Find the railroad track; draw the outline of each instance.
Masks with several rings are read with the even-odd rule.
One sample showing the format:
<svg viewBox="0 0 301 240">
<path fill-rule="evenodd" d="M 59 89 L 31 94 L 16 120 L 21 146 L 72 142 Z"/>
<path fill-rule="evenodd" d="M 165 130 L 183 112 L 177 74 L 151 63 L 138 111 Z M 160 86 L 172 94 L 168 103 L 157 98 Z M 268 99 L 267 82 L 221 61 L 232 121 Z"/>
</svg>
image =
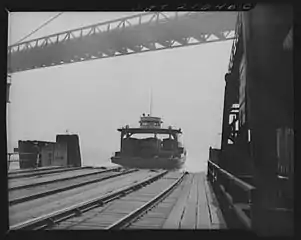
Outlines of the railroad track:
<svg viewBox="0 0 301 240">
<path fill-rule="evenodd" d="M 49 167 L 43 167 L 27 169 L 22 169 L 10 170 L 8 173 L 8 175 L 14 174 L 18 174 L 34 172 L 40 171 L 40 172 L 44 171 L 48 171 L 50 170 L 66 168 L 67 167 L 61 166 L 53 166 Z"/>
<path fill-rule="evenodd" d="M 127 174 L 138 171 L 138 169 L 131 169 L 127 170 L 123 170 L 122 172 L 110 172 L 112 171 L 101 172 L 97 173 L 101 175 L 99 178 L 97 175 L 95 179 L 95 177 L 91 180 L 83 181 L 81 180 L 80 182 L 72 183 L 72 182 L 66 185 L 68 186 L 57 187 L 49 190 L 50 187 L 48 187 L 48 190 L 44 191 L 43 190 L 32 194 L 26 194 L 20 197 L 21 196 L 13 197 L 15 198 L 9 200 L 9 204 L 10 206 L 14 205 L 28 201 L 33 200 L 40 198 L 58 193 L 76 188 L 86 185 L 102 181 L 112 178 Z M 13 191 L 17 191 L 19 190 L 14 190 L 9 192 L 9 194 L 13 195 L 12 194 Z M 92 176 L 87 176 L 90 177 Z"/>
<path fill-rule="evenodd" d="M 108 226 L 106 222 L 105 221 L 104 228 L 104 229 L 109 230 L 115 230 L 126 229 L 145 215 L 150 211 L 154 209 L 176 189 L 183 180 L 186 174 L 187 173 L 183 173 L 181 176 L 170 181 L 166 180 L 166 185 L 163 183 L 159 183 L 163 185 L 161 186 L 153 186 L 155 191 L 156 188 L 158 190 L 154 192 L 159 192 L 158 194 L 153 196 L 146 202 L 141 206 L 135 209 L 128 213 L 123 217 L 111 223 L 110 222 Z M 142 192 L 137 192 L 135 198 L 137 200 L 139 200 L 143 194 Z M 148 189 L 147 192 L 153 192 Z M 116 207 L 115 205 L 114 208 Z"/>
<path fill-rule="evenodd" d="M 162 171 L 153 176 L 132 185 L 119 189 L 100 197 L 95 198 L 49 214 L 33 219 L 11 226 L 9 230 L 28 230 L 51 229 L 66 229 L 70 225 L 70 221 L 82 228 L 91 229 L 91 227 L 84 225 L 84 227 L 82 226 L 84 221 L 92 217 L 94 221 L 97 221 L 97 229 L 122 229 L 134 221 L 149 210 L 154 207 L 171 193 L 183 180 L 186 174 L 178 172 L 174 173 L 166 171 Z M 131 197 L 141 200 L 139 201 L 125 201 L 125 199 Z M 116 210 L 122 211 L 116 214 Z"/>
<path fill-rule="evenodd" d="M 85 169 L 89 169 L 93 167 L 69 167 L 67 168 L 58 169 L 44 170 L 35 170 L 31 172 L 27 173 L 12 173 L 8 175 L 8 178 L 11 179 L 22 178 L 31 177 L 36 176 L 34 177 L 50 174 L 63 172 L 72 171 L 80 170 Z"/>
<path fill-rule="evenodd" d="M 93 172 L 81 174 L 73 176 L 58 178 L 46 181 L 37 182 L 28 184 L 24 184 L 15 186 L 9 187 L 8 191 L 18 190 L 28 188 L 30 188 L 47 184 L 55 183 L 69 180 L 86 177 L 89 176 L 97 175 L 102 173 L 109 172 L 119 171 L 122 169 L 119 167 L 117 168 L 113 168 L 105 170 Z"/>
</svg>

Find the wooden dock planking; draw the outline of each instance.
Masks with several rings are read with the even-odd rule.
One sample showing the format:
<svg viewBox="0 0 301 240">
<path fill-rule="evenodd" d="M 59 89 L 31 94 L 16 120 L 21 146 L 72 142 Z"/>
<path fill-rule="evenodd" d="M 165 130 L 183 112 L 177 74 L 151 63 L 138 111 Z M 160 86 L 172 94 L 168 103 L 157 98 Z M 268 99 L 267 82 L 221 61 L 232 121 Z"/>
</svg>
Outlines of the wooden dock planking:
<svg viewBox="0 0 301 240">
<path fill-rule="evenodd" d="M 131 226 L 132 230 L 133 229 L 137 227 L 149 228 L 153 229 L 157 229 L 161 227 L 164 222 L 164 219 L 153 219 L 147 218 L 149 219 L 142 220 L 137 222 L 132 225 Z"/>
<path fill-rule="evenodd" d="M 151 211 L 147 213 L 147 218 L 158 218 L 162 219 L 162 218 L 166 220 L 168 216 L 165 214 L 161 212 L 157 212 Z"/>
<path fill-rule="evenodd" d="M 70 225 L 64 224 L 57 224 L 59 225 L 55 225 L 51 227 L 51 230 L 68 230 L 68 227 L 70 227 Z"/>
<path fill-rule="evenodd" d="M 197 229 L 209 229 L 211 228 L 211 224 L 210 213 L 207 201 L 206 193 L 203 179 L 204 179 L 204 175 L 202 174 L 198 174 L 198 183 L 197 181 L 198 187 L 198 193 L 197 212 Z"/>
<path fill-rule="evenodd" d="M 159 185 L 149 187 L 151 188 L 140 189 L 142 190 L 138 192 L 143 195 L 147 195 L 156 194 L 158 190 L 159 189 L 163 190 L 165 188 L 169 186 L 173 181 L 171 180 L 164 180 L 166 179 L 162 180 L 161 184 Z"/>
<path fill-rule="evenodd" d="M 96 226 L 101 226 L 100 228 L 106 227 L 112 224 L 122 218 L 123 216 L 122 217 L 110 218 L 107 217 L 91 219 L 87 220 L 80 224 L 78 225 L 85 225 L 89 226 L 87 225 Z M 125 213 L 124 217 L 126 215 Z"/>
<path fill-rule="evenodd" d="M 67 228 L 69 229 L 89 229 L 89 225 L 93 226 L 94 229 L 98 223 L 99 230 L 112 224 L 146 203 L 145 200 L 148 201 L 155 197 L 169 186 L 174 182 L 174 178 L 169 178 L 165 179 L 162 179 L 158 182 L 153 183 L 149 186 L 132 193 L 123 198 L 113 201 L 109 206 L 105 207 L 101 213 L 95 216 L 78 223 L 77 226 L 73 226 Z M 152 226 L 158 228 L 159 224 L 161 226 L 165 220 L 162 216 L 162 212 L 166 217 L 173 206 L 173 201 L 169 202 L 160 203 L 161 206 L 157 208 L 161 215 L 154 216 L 154 215 L 150 218 L 142 220 L 141 223 L 143 225 Z M 141 201 L 142 198 L 145 201 Z M 124 200 L 127 199 L 127 201 Z"/>
<path fill-rule="evenodd" d="M 107 216 L 101 216 L 101 215 L 97 217 L 88 219 L 83 222 L 77 225 L 82 225 L 87 226 L 91 225 L 92 226 L 99 226 L 99 228 L 103 228 L 108 226 L 117 221 L 123 217 L 127 215 L 125 213 L 124 215 L 116 216 L 111 216 L 105 215 Z"/>
<path fill-rule="evenodd" d="M 142 219 L 134 223 L 136 225 L 162 225 L 164 221 L 164 219 L 162 218 L 144 218 L 146 219 Z"/>
<path fill-rule="evenodd" d="M 172 209 L 172 206 L 169 207 L 161 208 L 159 208 L 159 207 L 154 210 L 155 213 L 161 213 L 166 215 L 167 217 L 169 215 Z"/>
<path fill-rule="evenodd" d="M 160 227 L 160 225 L 148 225 L 142 224 L 144 225 L 136 224 L 132 224 L 134 225 L 130 225 L 127 229 L 133 230 L 140 229 L 153 229 L 151 230 L 155 229 L 159 229 Z"/>
<path fill-rule="evenodd" d="M 177 172 L 170 172 L 169 174 L 163 177 L 163 179 L 171 179 L 175 180 L 178 179 L 181 175 L 181 173 Z"/>
<path fill-rule="evenodd" d="M 197 220 L 196 218 L 197 216 L 197 187 L 198 185 L 197 184 L 198 180 L 197 175 L 194 174 L 193 177 L 193 181 L 192 181 L 190 193 L 188 198 L 186 202 L 184 213 L 182 219 L 180 223 L 180 229 L 195 229 Z"/>
<path fill-rule="evenodd" d="M 207 200 L 208 205 L 210 213 L 211 219 L 211 228 L 216 229 L 223 229 L 227 228 L 227 226 L 220 208 L 215 195 L 212 188 L 210 184 L 207 180 L 208 179 L 204 178 L 203 181 L 205 189 Z"/>
<path fill-rule="evenodd" d="M 100 218 L 108 216 L 117 216 L 115 217 L 119 216 L 117 217 L 122 217 L 126 214 L 122 213 L 116 213 L 108 212 L 110 213 L 101 212 L 94 217 L 98 218 L 96 217 Z"/>
<path fill-rule="evenodd" d="M 77 229 L 78 228 L 73 226 L 83 226 L 84 228 L 91 229 L 96 229 L 94 228 L 100 229 L 105 227 L 118 220 L 126 215 L 126 213 L 102 214 L 101 211 L 105 209 L 104 208 L 100 208 L 97 213 L 95 209 L 94 214 L 85 215 L 87 214 L 85 213 L 81 216 L 69 219 L 63 222 L 59 225 L 51 229 L 71 229 L 75 228 Z"/>
<path fill-rule="evenodd" d="M 182 192 L 174 206 L 171 211 L 167 219 L 164 223 L 162 228 L 165 229 L 178 229 L 179 227 L 182 214 L 183 210 L 184 211 L 186 199 L 188 198 L 191 186 L 192 181 L 193 179 L 193 175 L 187 175 L 187 178 L 183 181 L 185 181 L 185 183 L 182 188 L 181 191 Z"/>
<path fill-rule="evenodd" d="M 163 218 L 167 216 L 166 214 L 160 215 L 154 215 L 150 216 L 148 213 L 146 216 L 142 216 L 139 220 L 134 222 L 127 228 L 133 229 L 138 228 L 155 229 L 160 229 L 164 223 L 166 219 L 167 218 Z"/>
<path fill-rule="evenodd" d="M 178 198 L 178 196 L 176 197 L 168 197 L 161 202 L 163 203 L 175 203 Z"/>
<path fill-rule="evenodd" d="M 144 196 L 140 196 L 140 198 L 138 199 L 133 196 L 129 196 L 131 197 L 126 197 L 119 200 L 125 202 L 130 202 L 134 201 L 139 202 L 137 201 L 141 202 L 145 202 L 149 201 L 149 197 Z"/>
<path fill-rule="evenodd" d="M 76 225 L 82 224 L 81 223 L 85 220 L 81 219 L 75 218 L 77 219 L 72 219 L 58 223 L 50 228 L 55 230 L 58 229 L 68 229 Z"/>
<path fill-rule="evenodd" d="M 66 191 L 56 194 L 30 201 L 19 204 L 14 205 L 9 208 L 10 225 L 14 225 L 27 220 L 47 214 L 51 212 L 56 211 L 87 200 L 104 195 L 115 190 L 129 185 L 136 181 L 140 181 L 150 176 L 149 174 L 155 175 L 157 173 L 150 173 L 143 171 L 139 171 L 130 174 L 121 176 L 114 178 L 105 180 L 102 182 L 91 184 L 74 189 Z"/>
<path fill-rule="evenodd" d="M 162 209 L 166 208 L 170 208 L 173 204 L 170 202 L 160 202 L 157 206 L 157 208 L 164 208 Z"/>
<path fill-rule="evenodd" d="M 218 204 L 210 185 L 206 179 L 205 173 L 198 173 L 196 174 L 190 174 L 185 177 L 182 183 L 163 200 L 130 225 L 127 229 L 193 229 L 207 229 L 226 228 L 225 222 Z M 53 227 L 52 229 L 67 229 L 74 230 L 103 229 L 109 226 L 143 205 L 147 202 L 152 199 L 172 184 L 176 180 L 172 177 L 180 175 L 175 173 L 169 173 L 166 177 L 143 188 L 118 199 L 101 208 L 93 209 L 82 215 L 65 221 Z"/>
<path fill-rule="evenodd" d="M 89 228 L 93 228 L 100 229 L 107 226 L 108 224 L 109 223 L 95 222 L 89 222 L 87 221 L 80 224 L 80 226 L 83 226 Z"/>
<path fill-rule="evenodd" d="M 97 226 L 91 226 L 79 225 L 73 226 L 67 229 L 70 230 L 100 230 L 105 228 L 107 226 L 105 225 L 101 225 L 101 224 Z"/>
<path fill-rule="evenodd" d="M 117 205 L 121 208 L 128 208 L 140 206 L 144 203 L 141 201 L 137 201 L 137 199 L 134 199 L 136 200 L 125 202 L 127 201 L 117 200 L 116 200 L 114 205 L 117 204 L 119 204 Z M 108 210 L 114 208 L 114 206 L 112 206 L 108 208 Z"/>
<path fill-rule="evenodd" d="M 62 172 L 58 174 L 55 174 L 40 176 L 37 174 L 37 176 L 30 177 L 26 178 L 8 179 L 8 183 L 9 187 L 15 187 L 22 186 L 30 184 L 32 184 L 40 182 L 45 182 L 60 179 L 64 179 L 64 178 L 80 176 L 85 174 L 94 173 L 98 173 L 100 174 L 105 172 L 103 170 L 95 169 L 83 169 L 81 170 L 77 170 L 73 172 L 73 171 Z"/>
<path fill-rule="evenodd" d="M 184 187 L 178 200 L 172 209 L 163 226 L 164 229 L 178 229 L 176 228 L 185 229 L 207 229 L 226 228 L 225 222 L 216 200 L 214 193 L 206 180 L 205 173 L 197 173 L 195 174 L 191 174 Z"/>
<path fill-rule="evenodd" d="M 39 194 L 47 192 L 53 190 L 63 188 L 70 186 L 72 186 L 83 183 L 87 181 L 92 181 L 92 180 L 96 181 L 98 179 L 104 178 L 109 176 L 112 175 L 112 176 L 117 174 L 119 173 L 105 172 L 99 172 L 98 174 L 90 176 L 86 176 L 74 179 L 69 179 L 71 180 L 66 181 L 50 183 L 45 183 L 44 185 L 40 185 L 16 190 L 10 190 L 9 193 L 9 199 L 11 200 L 19 198 L 30 195 Z M 70 190 L 69 188 L 67 191 Z M 74 189 L 78 187 L 73 188 Z"/>
</svg>

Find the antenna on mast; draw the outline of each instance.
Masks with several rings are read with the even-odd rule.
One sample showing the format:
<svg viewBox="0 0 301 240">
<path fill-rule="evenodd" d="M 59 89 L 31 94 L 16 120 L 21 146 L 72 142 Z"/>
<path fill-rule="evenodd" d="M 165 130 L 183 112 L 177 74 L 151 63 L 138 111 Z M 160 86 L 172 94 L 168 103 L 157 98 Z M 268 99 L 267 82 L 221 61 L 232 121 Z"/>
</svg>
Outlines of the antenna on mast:
<svg viewBox="0 0 301 240">
<path fill-rule="evenodd" d="M 150 98 L 150 116 L 152 116 L 152 89 L 151 87 Z"/>
</svg>

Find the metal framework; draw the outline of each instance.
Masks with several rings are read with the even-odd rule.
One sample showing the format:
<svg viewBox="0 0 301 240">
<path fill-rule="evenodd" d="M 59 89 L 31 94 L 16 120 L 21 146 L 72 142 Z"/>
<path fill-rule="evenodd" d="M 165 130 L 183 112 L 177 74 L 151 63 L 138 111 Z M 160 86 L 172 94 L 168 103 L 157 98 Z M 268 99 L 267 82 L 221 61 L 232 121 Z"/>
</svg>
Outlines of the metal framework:
<svg viewBox="0 0 301 240">
<path fill-rule="evenodd" d="M 52 66 L 96 59 L 126 55 L 159 50 L 219 41 L 234 39 L 235 35 L 235 24 L 237 19 L 237 13 L 232 12 L 149 12 L 132 16 L 67 31 L 31 40 L 17 44 L 8 47 L 8 73 Z"/>
<path fill-rule="evenodd" d="M 229 62 L 228 71 L 230 74 L 233 69 L 234 59 L 234 58 L 236 54 L 238 45 L 238 40 L 241 38 L 242 34 L 242 13 L 238 13 L 237 16 L 236 24 L 235 29 L 235 35 L 231 50 L 230 60 Z"/>
</svg>

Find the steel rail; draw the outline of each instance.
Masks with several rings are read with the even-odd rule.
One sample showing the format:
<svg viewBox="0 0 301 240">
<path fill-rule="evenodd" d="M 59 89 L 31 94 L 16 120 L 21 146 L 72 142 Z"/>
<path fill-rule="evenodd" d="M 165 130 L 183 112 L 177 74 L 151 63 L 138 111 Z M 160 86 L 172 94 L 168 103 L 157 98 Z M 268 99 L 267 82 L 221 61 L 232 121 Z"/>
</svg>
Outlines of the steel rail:
<svg viewBox="0 0 301 240">
<path fill-rule="evenodd" d="M 35 169 L 34 168 L 32 169 L 16 170 L 10 170 L 12 171 L 8 172 L 8 175 L 20 174 L 25 173 L 30 173 L 34 172 L 41 171 L 41 172 L 46 171 L 65 168 L 67 167 L 59 166 L 53 166 L 51 167 L 47 167 Z M 20 160 L 15 160 L 18 161 Z"/>
<path fill-rule="evenodd" d="M 209 160 L 208 159 L 208 163 L 216 169 L 230 180 L 234 182 L 233 183 L 241 188 L 245 191 L 251 191 L 255 189 L 255 187 L 236 177 L 230 173 L 220 167 L 216 164 Z M 210 169 L 210 173 L 212 174 L 212 172 Z"/>
<path fill-rule="evenodd" d="M 112 178 L 127 174 L 138 171 L 138 169 L 132 169 L 117 174 L 113 174 L 108 176 L 102 177 L 88 181 L 86 181 L 79 183 L 73 184 L 68 186 L 62 187 L 47 191 L 42 192 L 13 199 L 14 200 L 9 200 L 9 204 L 10 206 L 28 201 L 33 200 L 61 192 L 84 186 L 90 184 L 106 180 Z"/>
<path fill-rule="evenodd" d="M 68 167 L 70 168 L 58 169 L 50 170 L 46 172 L 42 171 L 42 172 L 35 172 L 26 174 L 17 174 L 12 176 L 8 176 L 9 179 L 13 179 L 22 178 L 28 177 L 37 176 L 37 174 L 41 175 L 45 175 L 55 173 L 70 171 L 74 171 L 84 169 L 91 168 L 93 167 Z"/>
<path fill-rule="evenodd" d="M 126 195 L 127 194 L 137 190 L 157 180 L 167 174 L 169 172 L 166 170 L 139 182 L 130 186 L 127 186 L 102 196 L 71 206 L 72 207 L 62 209 L 49 214 L 43 215 L 43 216 L 28 220 L 24 222 L 14 225 L 10 227 L 10 231 L 13 230 L 37 230 L 44 229 L 59 222 L 63 221 L 69 218 L 77 216 L 85 212 L 94 208 L 102 206 L 107 203 Z"/>
<path fill-rule="evenodd" d="M 9 173 L 9 177 L 14 178 L 18 178 L 18 176 L 29 176 L 38 174 L 42 174 L 50 172 L 51 174 L 54 171 L 60 170 L 65 170 L 65 171 L 77 169 L 81 168 L 82 169 L 91 168 L 89 167 L 72 167 L 67 166 L 65 167 L 57 167 L 45 169 L 39 169 L 39 168 L 28 170 L 21 171 L 15 172 L 11 172 Z"/>
<path fill-rule="evenodd" d="M 154 207 L 160 202 L 164 199 L 165 199 L 167 195 L 171 193 L 174 188 L 181 183 L 187 173 L 188 172 L 184 172 L 181 177 L 180 177 L 173 183 L 159 194 L 139 208 L 133 211 L 121 219 L 104 229 L 109 230 L 122 229 L 126 227 L 132 223 L 134 221 L 144 214 L 149 210 Z"/>
<path fill-rule="evenodd" d="M 27 188 L 39 186 L 41 185 L 54 183 L 64 181 L 90 176 L 104 173 L 108 172 L 112 172 L 120 170 L 122 168 L 118 167 L 120 168 L 115 168 L 99 171 L 98 172 L 86 173 L 80 175 L 67 177 L 63 178 L 60 178 L 46 181 L 33 183 L 29 184 L 20 185 L 12 187 L 11 187 L 7 190 L 12 191 Z"/>
<path fill-rule="evenodd" d="M 218 180 L 221 176 L 217 175 L 218 177 L 219 178 L 214 180 L 213 185 L 218 184 L 217 189 L 222 195 L 225 198 L 221 201 L 225 201 L 227 205 L 227 206 L 235 215 L 240 223 L 241 224 L 243 225 L 245 229 L 252 230 L 252 217 L 250 217 L 240 208 L 238 202 L 237 204 L 234 198 L 234 197 L 230 195 L 230 194 L 224 186 Z M 242 190 L 249 193 L 248 202 L 246 204 L 250 210 L 251 211 L 252 211 L 252 207 L 253 193 L 256 189 L 255 187 L 236 177 L 230 173 L 220 167 L 216 164 L 209 160 L 208 161 L 208 172 L 211 176 L 209 177 L 214 178 L 215 178 L 216 174 L 216 172 L 229 180 L 230 180 L 230 184 L 233 184 L 237 186 Z M 214 169 L 209 169 L 212 168 Z"/>
</svg>

